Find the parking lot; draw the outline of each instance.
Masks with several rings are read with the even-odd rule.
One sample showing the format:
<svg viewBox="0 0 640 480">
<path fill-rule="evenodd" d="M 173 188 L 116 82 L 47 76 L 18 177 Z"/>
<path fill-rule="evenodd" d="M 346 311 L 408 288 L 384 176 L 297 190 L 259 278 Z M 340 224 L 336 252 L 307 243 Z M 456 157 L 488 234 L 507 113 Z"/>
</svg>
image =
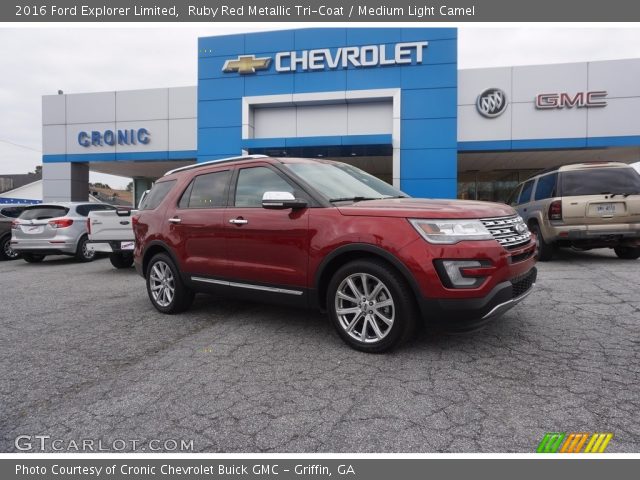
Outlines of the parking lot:
<svg viewBox="0 0 640 480">
<path fill-rule="evenodd" d="M 552 263 L 540 264 L 537 290 L 524 302 L 482 331 L 464 335 L 449 335 L 424 328 L 417 339 L 391 354 L 374 355 L 355 352 L 342 343 L 325 317 L 315 313 L 198 295 L 192 310 L 179 316 L 162 316 L 150 306 L 143 280 L 132 270 L 114 270 L 105 258 L 81 265 L 66 257 L 51 257 L 41 264 L 27 264 L 21 260 L 0 263 L 1 306 L 0 313 L 0 451 L 15 451 L 14 440 L 19 435 L 47 435 L 65 442 L 91 439 L 111 446 L 115 440 L 192 439 L 194 452 L 533 452 L 545 432 L 614 432 L 608 452 L 639 452 L 640 444 L 640 261 L 622 261 L 606 251 L 564 252 Z"/>
</svg>

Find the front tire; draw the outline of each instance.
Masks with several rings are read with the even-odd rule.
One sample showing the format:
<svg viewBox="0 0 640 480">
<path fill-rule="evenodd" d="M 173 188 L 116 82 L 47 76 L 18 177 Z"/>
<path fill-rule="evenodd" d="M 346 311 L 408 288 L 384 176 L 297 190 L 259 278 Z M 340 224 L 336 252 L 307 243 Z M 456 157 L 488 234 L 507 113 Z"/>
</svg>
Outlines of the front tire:
<svg viewBox="0 0 640 480">
<path fill-rule="evenodd" d="M 401 275 L 386 263 L 376 260 L 357 260 L 344 265 L 335 273 L 328 286 L 327 306 L 333 324 L 341 338 L 354 349 L 371 353 L 379 353 L 387 351 L 399 345 L 409 338 L 415 330 L 416 320 L 416 308 L 412 290 Z"/>
<path fill-rule="evenodd" d="M 11 235 L 7 235 L 0 240 L 0 260 L 12 260 L 17 259 L 20 255 L 19 253 L 12 249 L 11 244 Z"/>
<path fill-rule="evenodd" d="M 133 254 L 129 253 L 111 253 L 109 256 L 110 261 L 113 266 L 118 269 L 124 269 L 129 268 L 133 265 L 134 261 Z"/>
<path fill-rule="evenodd" d="M 90 262 L 94 260 L 96 255 L 95 251 L 88 248 L 88 239 L 87 235 L 83 235 L 78 242 L 77 251 L 76 249 L 75 259 L 79 262 L 83 263 Z"/>
<path fill-rule="evenodd" d="M 194 291 L 187 287 L 182 280 L 178 270 L 172 259 L 167 254 L 161 253 L 155 255 L 149 263 L 146 273 L 146 280 L 148 295 L 154 307 L 159 311 L 163 313 L 170 314 L 178 313 L 187 310 L 191 305 L 195 296 Z"/>
<path fill-rule="evenodd" d="M 614 247 L 614 251 L 619 258 L 627 260 L 635 260 L 640 258 L 640 247 Z"/>
<path fill-rule="evenodd" d="M 536 235 L 536 242 L 538 254 L 538 261 L 550 261 L 553 257 L 555 249 L 554 245 L 546 242 L 543 236 L 540 228 L 537 223 L 533 223 L 529 229 Z"/>
<path fill-rule="evenodd" d="M 22 257 L 26 262 L 31 263 L 40 263 L 44 260 L 45 256 L 45 255 L 36 254 L 24 253 L 23 252 Z"/>
</svg>

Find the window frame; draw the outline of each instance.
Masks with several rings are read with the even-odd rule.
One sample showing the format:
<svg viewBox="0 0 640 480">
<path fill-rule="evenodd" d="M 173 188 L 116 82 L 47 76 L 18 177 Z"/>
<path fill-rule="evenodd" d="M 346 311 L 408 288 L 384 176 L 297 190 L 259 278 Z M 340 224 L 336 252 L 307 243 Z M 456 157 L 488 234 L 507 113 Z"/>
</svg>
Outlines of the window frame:
<svg viewBox="0 0 640 480">
<path fill-rule="evenodd" d="M 223 169 L 218 169 L 200 173 L 191 177 L 187 185 L 177 197 L 175 205 L 178 210 L 201 210 L 223 208 L 227 208 L 229 205 L 229 193 L 234 177 L 234 168 L 221 168 Z M 190 207 L 187 203 L 186 207 L 181 206 L 182 199 L 188 192 L 189 198 L 189 204 L 190 202 L 190 198 L 196 179 L 199 177 L 212 174 L 222 173 L 229 172 L 227 182 L 222 197 L 222 205 L 209 207 Z"/>
</svg>

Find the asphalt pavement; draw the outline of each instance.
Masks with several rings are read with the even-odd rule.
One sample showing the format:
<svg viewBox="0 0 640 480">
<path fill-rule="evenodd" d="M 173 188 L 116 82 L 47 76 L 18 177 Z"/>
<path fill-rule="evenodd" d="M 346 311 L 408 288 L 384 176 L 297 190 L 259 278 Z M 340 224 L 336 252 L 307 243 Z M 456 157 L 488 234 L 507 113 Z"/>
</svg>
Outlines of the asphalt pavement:
<svg viewBox="0 0 640 480">
<path fill-rule="evenodd" d="M 144 280 L 132 270 L 115 270 L 105 258 L 81 265 L 66 257 L 50 257 L 41 264 L 28 264 L 21 260 L 0 264 L 0 451 L 18 451 L 16 444 L 28 451 L 88 451 L 100 449 L 107 451 L 283 452 L 533 452 L 546 432 L 613 432 L 607 452 L 640 452 L 640 261 L 621 261 L 606 250 L 581 253 L 566 251 L 551 263 L 539 264 L 538 286 L 527 300 L 482 330 L 466 335 L 449 335 L 426 328 L 412 341 L 391 354 L 373 355 L 354 351 L 341 342 L 326 317 L 313 312 L 198 295 L 191 311 L 171 317 L 157 313 L 148 301 Z"/>
</svg>

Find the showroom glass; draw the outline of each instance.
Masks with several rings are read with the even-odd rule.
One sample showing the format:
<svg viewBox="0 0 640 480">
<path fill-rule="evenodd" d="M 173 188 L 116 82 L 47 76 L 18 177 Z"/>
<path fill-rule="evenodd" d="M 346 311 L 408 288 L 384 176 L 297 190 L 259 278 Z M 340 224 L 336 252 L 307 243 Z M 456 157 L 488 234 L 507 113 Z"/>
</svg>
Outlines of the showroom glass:
<svg viewBox="0 0 640 480">
<path fill-rule="evenodd" d="M 404 193 L 385 182 L 357 168 L 341 163 L 319 163 L 296 163 L 284 164 L 287 168 L 321 193 L 330 199 L 355 197 L 374 198 L 397 197 L 408 197 Z"/>
<path fill-rule="evenodd" d="M 266 167 L 254 167 L 240 170 L 236 188 L 234 205 L 237 207 L 261 207 L 263 194 L 268 191 L 294 193 L 294 188 L 274 171 Z"/>
<path fill-rule="evenodd" d="M 633 168 L 603 168 L 601 169 L 593 169 L 574 171 L 562 172 L 561 177 L 561 183 L 562 187 L 561 192 L 562 196 L 596 195 L 605 193 L 622 194 L 640 194 L 640 176 Z"/>
<path fill-rule="evenodd" d="M 64 216 L 68 213 L 69 209 L 61 206 L 44 206 L 42 207 L 34 207 L 26 209 L 19 217 L 22 220 L 40 220 L 60 217 Z"/>
<path fill-rule="evenodd" d="M 154 185 L 149 193 L 146 197 L 142 205 L 140 206 L 140 210 L 152 210 L 158 207 L 158 206 L 169 192 L 175 183 L 175 180 L 169 180 L 171 181 L 158 182 Z"/>
<path fill-rule="evenodd" d="M 518 200 L 518 204 L 521 204 L 529 202 L 531 198 L 532 189 L 533 189 L 534 180 L 528 180 L 523 186 L 522 191 L 520 195 Z"/>
<path fill-rule="evenodd" d="M 226 190 L 230 175 L 230 171 L 226 170 L 197 176 L 185 191 L 179 203 L 179 208 L 213 208 L 226 206 Z"/>
<path fill-rule="evenodd" d="M 536 188 L 535 196 L 535 200 L 541 200 L 557 196 L 556 195 L 556 186 L 558 174 L 556 173 L 551 174 L 539 177 Z"/>
</svg>

